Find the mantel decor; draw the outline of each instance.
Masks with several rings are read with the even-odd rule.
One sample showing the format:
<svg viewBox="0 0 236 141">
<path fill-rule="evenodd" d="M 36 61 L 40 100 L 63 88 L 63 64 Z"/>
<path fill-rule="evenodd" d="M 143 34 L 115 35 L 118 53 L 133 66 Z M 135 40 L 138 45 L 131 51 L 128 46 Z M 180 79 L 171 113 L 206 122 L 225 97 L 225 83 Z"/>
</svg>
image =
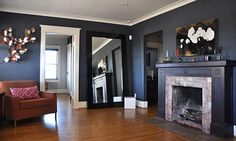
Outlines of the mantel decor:
<svg viewBox="0 0 236 141">
<path fill-rule="evenodd" d="M 17 62 L 21 57 L 21 55 L 25 54 L 26 53 L 28 49 L 24 46 L 29 43 L 34 43 L 36 39 L 36 37 L 32 34 L 35 33 L 35 29 L 34 28 L 26 29 L 25 28 L 24 37 L 20 38 L 14 37 L 12 31 L 13 31 L 11 27 L 8 27 L 0 33 L 0 44 L 2 44 L 8 47 L 8 56 L 3 59 L 0 63 L 12 62 L 13 63 Z"/>
<path fill-rule="evenodd" d="M 163 59 L 163 63 L 171 63 L 173 61 L 172 57 L 169 56 L 169 53 L 167 49 L 166 51 L 166 55 Z"/>
</svg>

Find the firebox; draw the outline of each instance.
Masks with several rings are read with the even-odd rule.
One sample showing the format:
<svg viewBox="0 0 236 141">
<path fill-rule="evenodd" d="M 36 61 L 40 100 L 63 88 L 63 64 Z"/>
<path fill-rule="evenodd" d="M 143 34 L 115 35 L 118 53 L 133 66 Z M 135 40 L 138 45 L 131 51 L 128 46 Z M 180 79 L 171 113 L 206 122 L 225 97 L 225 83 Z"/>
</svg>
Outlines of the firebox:
<svg viewBox="0 0 236 141">
<path fill-rule="evenodd" d="M 97 95 L 97 101 L 98 103 L 102 103 L 104 99 L 103 94 L 103 87 L 98 87 L 97 89 L 96 87 Z"/>
<path fill-rule="evenodd" d="M 187 87 L 181 86 L 173 86 L 173 100 L 172 98 L 173 104 L 173 120 L 175 120 L 178 122 L 191 126 L 201 129 L 202 129 L 202 88 Z"/>
</svg>

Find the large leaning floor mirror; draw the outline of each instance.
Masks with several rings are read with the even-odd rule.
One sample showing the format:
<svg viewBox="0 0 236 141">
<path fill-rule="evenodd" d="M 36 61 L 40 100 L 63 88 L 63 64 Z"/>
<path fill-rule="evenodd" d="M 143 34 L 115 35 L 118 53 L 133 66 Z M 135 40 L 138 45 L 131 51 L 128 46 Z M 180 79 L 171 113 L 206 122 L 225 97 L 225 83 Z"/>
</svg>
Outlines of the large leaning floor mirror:
<svg viewBox="0 0 236 141">
<path fill-rule="evenodd" d="M 87 39 L 89 59 L 88 60 L 88 74 L 89 80 L 88 85 L 88 108 L 99 108 L 104 107 L 121 106 L 123 105 L 124 93 L 123 80 L 124 82 L 123 74 L 125 69 L 126 69 L 124 61 L 125 58 L 123 53 L 125 49 L 125 36 L 107 33 L 95 32 L 87 32 Z"/>
</svg>

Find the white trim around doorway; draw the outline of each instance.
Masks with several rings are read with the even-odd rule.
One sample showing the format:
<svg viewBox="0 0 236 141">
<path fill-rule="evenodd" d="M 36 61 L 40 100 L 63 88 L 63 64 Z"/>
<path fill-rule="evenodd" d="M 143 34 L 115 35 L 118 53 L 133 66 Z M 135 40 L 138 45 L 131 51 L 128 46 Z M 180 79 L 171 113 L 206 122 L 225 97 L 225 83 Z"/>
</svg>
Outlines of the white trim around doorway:
<svg viewBox="0 0 236 141">
<path fill-rule="evenodd" d="M 80 106 L 81 105 L 79 101 L 79 57 L 80 37 L 80 28 L 76 28 L 59 26 L 44 25 L 40 25 L 41 29 L 41 39 L 40 58 L 40 89 L 41 91 L 45 91 L 45 59 L 46 39 L 46 34 L 65 35 L 73 36 L 72 37 L 72 81 L 72 106 L 74 109 L 83 108 L 85 108 Z"/>
</svg>

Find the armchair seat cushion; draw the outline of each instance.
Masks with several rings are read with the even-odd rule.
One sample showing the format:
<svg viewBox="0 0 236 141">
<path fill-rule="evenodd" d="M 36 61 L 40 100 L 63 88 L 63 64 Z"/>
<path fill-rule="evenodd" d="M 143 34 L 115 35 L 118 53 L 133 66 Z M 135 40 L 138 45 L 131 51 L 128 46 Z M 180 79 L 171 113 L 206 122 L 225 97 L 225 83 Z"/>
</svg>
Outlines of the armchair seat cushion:
<svg viewBox="0 0 236 141">
<path fill-rule="evenodd" d="M 47 107 L 53 104 L 53 103 L 52 99 L 48 98 L 41 98 L 37 99 L 33 99 L 25 100 L 20 100 L 20 110 L 32 109 L 37 108 Z"/>
</svg>

